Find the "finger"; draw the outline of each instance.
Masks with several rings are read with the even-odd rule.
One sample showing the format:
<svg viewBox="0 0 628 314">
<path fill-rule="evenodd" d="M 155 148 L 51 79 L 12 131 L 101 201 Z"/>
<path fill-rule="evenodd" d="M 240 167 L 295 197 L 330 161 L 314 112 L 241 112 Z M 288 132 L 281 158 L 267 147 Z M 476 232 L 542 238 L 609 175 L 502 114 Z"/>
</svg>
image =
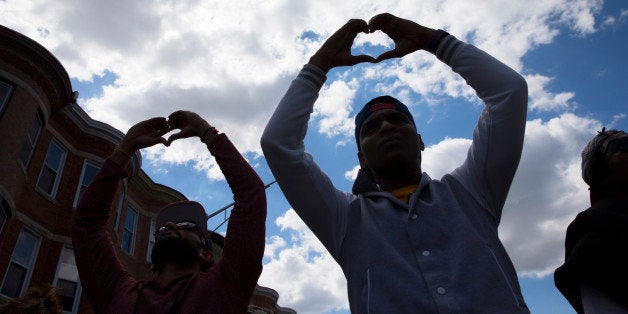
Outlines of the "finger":
<svg viewBox="0 0 628 314">
<path fill-rule="evenodd" d="M 363 32 L 368 33 L 368 25 L 365 21 L 357 19 L 352 19 L 346 23 L 330 37 L 328 41 L 339 43 L 342 42 L 352 42 L 359 32 Z"/>
<path fill-rule="evenodd" d="M 379 55 L 379 56 L 375 58 L 375 62 L 377 63 L 382 61 L 384 60 L 401 57 L 403 56 L 400 52 L 395 49 L 396 50 L 393 50 L 387 51 Z"/>
<path fill-rule="evenodd" d="M 168 137 L 166 144 L 167 146 L 171 146 L 169 145 L 176 140 L 187 137 L 182 133 L 184 132 L 178 132 Z"/>
<path fill-rule="evenodd" d="M 172 129 L 180 129 L 185 124 L 186 116 L 182 114 L 178 114 L 174 113 L 170 115 L 168 120 L 167 123 L 170 127 Z"/>
<path fill-rule="evenodd" d="M 166 122 L 165 118 L 161 117 L 155 117 L 144 121 L 143 123 L 147 125 L 154 126 L 165 125 L 166 123 Z"/>
<path fill-rule="evenodd" d="M 169 115 L 168 119 L 172 118 L 174 116 L 182 116 L 182 115 L 184 116 L 186 111 L 182 110 L 179 110 L 174 112 Z"/>
<path fill-rule="evenodd" d="M 376 59 L 371 56 L 367 55 L 357 55 L 359 56 L 354 56 L 352 57 L 350 62 L 348 65 L 352 66 L 353 65 L 364 62 L 376 62 Z"/>
<path fill-rule="evenodd" d="M 160 138 L 157 138 L 158 143 L 160 143 L 166 146 L 169 146 L 170 144 L 170 142 L 164 138 L 162 137 L 158 137 Z"/>
<path fill-rule="evenodd" d="M 377 30 L 382 30 L 382 28 L 386 26 L 394 17 L 392 14 L 387 13 L 383 13 L 375 16 L 370 19 L 368 25 L 369 32 L 373 32 Z"/>
<path fill-rule="evenodd" d="M 356 34 L 360 32 L 368 33 L 368 23 L 365 21 L 361 19 L 352 19 L 348 22 L 342 27 Z"/>
<path fill-rule="evenodd" d="M 158 130 L 156 133 L 157 135 L 161 137 L 162 136 L 170 132 L 171 130 L 172 132 L 172 128 L 168 127 L 167 128 Z"/>
</svg>

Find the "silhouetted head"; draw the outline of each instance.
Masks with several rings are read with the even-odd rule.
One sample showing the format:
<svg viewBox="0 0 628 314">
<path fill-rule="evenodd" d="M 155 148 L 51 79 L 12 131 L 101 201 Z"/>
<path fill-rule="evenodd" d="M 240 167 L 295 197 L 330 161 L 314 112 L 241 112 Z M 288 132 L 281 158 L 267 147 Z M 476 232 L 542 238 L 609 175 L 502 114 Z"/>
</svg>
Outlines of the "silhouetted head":
<svg viewBox="0 0 628 314">
<path fill-rule="evenodd" d="M 384 176 L 389 173 L 394 173 L 391 168 L 417 168 L 420 172 L 421 152 L 424 148 L 423 142 L 417 132 L 414 120 L 407 107 L 398 100 L 390 96 L 380 96 L 369 101 L 355 117 L 355 134 L 360 164 L 365 173 L 374 181 L 376 176 Z"/>
<path fill-rule="evenodd" d="M 170 204 L 161 209 L 156 219 L 155 242 L 151 255 L 151 260 L 156 271 L 160 272 L 167 263 L 174 263 L 183 266 L 188 266 L 198 262 L 202 271 L 206 271 L 213 263 L 212 245 L 207 234 L 207 216 L 201 204 L 191 201 L 185 201 Z"/>
<path fill-rule="evenodd" d="M 591 199 L 593 204 L 605 198 L 615 195 L 617 191 L 621 191 L 628 188 L 628 133 L 617 130 L 606 130 L 603 128 L 585 147 L 582 152 L 582 176 L 585 182 L 590 186 L 591 194 Z"/>
</svg>

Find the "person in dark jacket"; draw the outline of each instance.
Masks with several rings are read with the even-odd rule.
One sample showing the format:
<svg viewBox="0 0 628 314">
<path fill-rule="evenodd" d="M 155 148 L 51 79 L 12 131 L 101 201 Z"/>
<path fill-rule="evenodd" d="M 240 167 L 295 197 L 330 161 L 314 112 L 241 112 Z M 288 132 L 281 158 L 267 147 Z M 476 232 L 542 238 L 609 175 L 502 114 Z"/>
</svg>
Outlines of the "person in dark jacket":
<svg viewBox="0 0 628 314">
<path fill-rule="evenodd" d="M 224 134 L 220 134 L 203 119 L 196 114 L 188 111 L 178 111 L 165 118 L 155 118 L 140 122 L 131 128 L 104 164 L 84 194 L 73 217 L 72 235 L 78 270 L 84 293 L 96 313 L 245 313 L 261 272 L 265 238 L 266 199 L 263 182 Z M 196 202 L 186 201 L 169 204 L 160 211 L 156 220 L 156 241 L 153 248 L 152 259 L 155 276 L 151 281 L 138 281 L 125 271 L 116 255 L 116 250 L 107 231 L 107 223 L 120 181 L 128 175 L 126 169 L 132 155 L 139 149 L 161 143 L 167 145 L 177 139 L 198 136 L 215 158 L 234 194 L 235 203 L 230 217 L 221 259 L 214 264 L 210 243 L 207 236 L 206 215 L 202 206 Z M 166 140 L 162 136 L 174 129 L 181 129 Z"/>
<path fill-rule="evenodd" d="M 582 153 L 582 175 L 584 180 L 590 187 L 590 208 L 578 214 L 567 230 L 565 245 L 565 263 L 555 271 L 555 283 L 557 287 L 578 313 L 628 313 L 628 230 L 628 134 L 622 131 L 614 130 L 607 131 L 603 129 L 587 144 Z"/>
</svg>

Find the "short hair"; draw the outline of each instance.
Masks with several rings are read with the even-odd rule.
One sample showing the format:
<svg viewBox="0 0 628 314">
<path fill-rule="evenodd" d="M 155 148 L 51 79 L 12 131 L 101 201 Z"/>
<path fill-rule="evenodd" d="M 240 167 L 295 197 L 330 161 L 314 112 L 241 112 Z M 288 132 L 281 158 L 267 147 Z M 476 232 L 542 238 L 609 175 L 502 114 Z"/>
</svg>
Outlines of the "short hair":
<svg viewBox="0 0 628 314">
<path fill-rule="evenodd" d="M 625 134 L 625 132 L 620 130 L 606 130 L 606 128 L 602 128 L 594 138 L 590 140 L 583 150 L 582 153 L 582 162 L 581 166 L 582 170 L 582 178 L 591 187 L 600 185 L 607 172 L 606 164 L 604 162 L 604 153 L 603 148 L 605 143 L 612 138 Z"/>
</svg>

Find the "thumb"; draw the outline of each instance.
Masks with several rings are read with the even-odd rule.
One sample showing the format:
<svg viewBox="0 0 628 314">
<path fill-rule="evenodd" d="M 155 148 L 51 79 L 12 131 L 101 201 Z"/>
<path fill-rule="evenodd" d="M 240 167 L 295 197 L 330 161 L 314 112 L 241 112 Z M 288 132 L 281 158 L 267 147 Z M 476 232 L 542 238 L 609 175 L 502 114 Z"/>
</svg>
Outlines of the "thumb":
<svg viewBox="0 0 628 314">
<path fill-rule="evenodd" d="M 168 146 L 171 144 L 167 141 L 169 140 L 167 140 L 162 137 L 161 137 L 157 139 L 158 143 L 160 143 L 166 146 Z"/>
<path fill-rule="evenodd" d="M 170 144 L 176 140 L 184 137 L 183 133 L 181 132 L 177 132 L 179 133 L 172 134 L 172 135 L 168 137 L 167 141 L 165 143 L 166 146 L 170 146 Z"/>
<path fill-rule="evenodd" d="M 376 63 L 389 59 L 390 59 L 402 56 L 401 55 L 396 49 L 388 51 L 387 51 L 379 55 L 375 60 Z"/>
<path fill-rule="evenodd" d="M 364 62 L 374 62 L 377 60 L 371 56 L 367 55 L 359 55 L 357 56 L 353 56 L 350 64 L 348 65 L 353 65 Z"/>
</svg>

